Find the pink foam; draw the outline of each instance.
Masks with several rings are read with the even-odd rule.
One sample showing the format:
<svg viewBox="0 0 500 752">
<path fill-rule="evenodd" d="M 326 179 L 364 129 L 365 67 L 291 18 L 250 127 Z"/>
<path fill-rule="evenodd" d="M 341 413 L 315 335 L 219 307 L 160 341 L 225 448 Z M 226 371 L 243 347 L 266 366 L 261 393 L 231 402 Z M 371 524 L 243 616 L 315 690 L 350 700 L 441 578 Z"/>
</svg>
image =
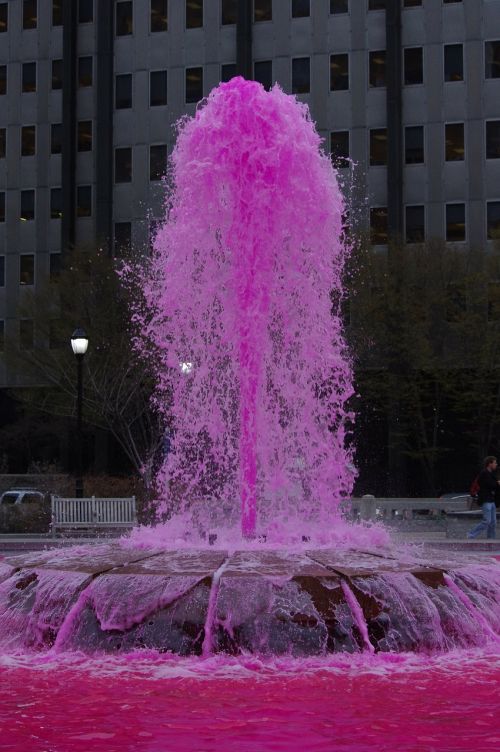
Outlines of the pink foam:
<svg viewBox="0 0 500 752">
<path fill-rule="evenodd" d="M 431 750 L 496 752 L 500 746 L 498 685 L 500 670 L 498 656 L 470 652 L 461 652 L 436 660 L 401 655 L 387 656 L 332 657 L 330 661 L 294 661 L 287 659 L 269 665 L 252 658 L 240 661 L 182 660 L 156 655 L 142 661 L 136 656 L 122 661 L 86 660 L 79 656 L 38 663 L 0 657 L 0 720 L 2 748 L 32 752 L 49 749 L 55 752 L 161 752 L 165 750 L 219 752 L 301 752 L 305 749 L 315 752 L 419 752 Z"/>
</svg>

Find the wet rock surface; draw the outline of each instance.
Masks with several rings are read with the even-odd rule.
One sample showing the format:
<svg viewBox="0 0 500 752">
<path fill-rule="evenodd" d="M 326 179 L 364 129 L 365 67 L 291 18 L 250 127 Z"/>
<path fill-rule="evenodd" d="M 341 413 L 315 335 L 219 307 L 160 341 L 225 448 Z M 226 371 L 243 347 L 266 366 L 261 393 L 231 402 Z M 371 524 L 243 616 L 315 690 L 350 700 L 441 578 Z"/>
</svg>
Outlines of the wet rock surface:
<svg viewBox="0 0 500 752">
<path fill-rule="evenodd" d="M 210 549 L 173 551 L 135 549 L 113 543 L 10 557 L 0 562 L 0 648 L 4 650 L 82 650 L 88 652 L 128 652 L 138 649 L 151 649 L 183 655 L 213 653 L 309 656 L 331 652 L 390 651 L 440 651 L 484 643 L 485 637 L 477 619 L 486 625 L 490 637 L 500 631 L 500 566 L 494 561 L 471 555 L 424 556 L 421 552 L 403 552 L 314 550 L 298 552 L 259 550 L 229 552 Z M 466 597 L 467 608 L 449 583 L 449 577 Z"/>
</svg>

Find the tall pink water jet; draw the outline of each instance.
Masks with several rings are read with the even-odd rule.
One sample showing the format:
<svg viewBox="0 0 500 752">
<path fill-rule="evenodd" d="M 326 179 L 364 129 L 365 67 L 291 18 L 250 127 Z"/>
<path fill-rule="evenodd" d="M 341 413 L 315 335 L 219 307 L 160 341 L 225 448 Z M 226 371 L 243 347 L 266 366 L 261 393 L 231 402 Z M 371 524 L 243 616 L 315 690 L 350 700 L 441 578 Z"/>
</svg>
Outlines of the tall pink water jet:
<svg viewBox="0 0 500 752">
<path fill-rule="evenodd" d="M 345 442 L 349 416 L 345 406 L 352 393 L 351 373 L 338 310 L 342 296 L 341 281 L 345 250 L 341 240 L 343 204 L 334 171 L 306 107 L 276 87 L 268 93 L 260 84 L 237 78 L 214 89 L 193 117 L 181 122 L 172 161 L 165 220 L 156 237 L 151 265 L 144 285 L 148 311 L 142 320 L 145 339 L 161 354 L 155 365 L 158 387 L 156 400 L 170 424 L 172 447 L 157 477 L 161 495 L 169 511 L 187 509 L 199 516 L 218 507 L 224 509 L 224 519 L 240 517 L 243 536 L 251 537 L 279 525 L 290 528 L 299 525 L 304 534 L 311 525 L 331 525 L 337 516 L 339 500 L 351 490 L 352 474 Z"/>
</svg>

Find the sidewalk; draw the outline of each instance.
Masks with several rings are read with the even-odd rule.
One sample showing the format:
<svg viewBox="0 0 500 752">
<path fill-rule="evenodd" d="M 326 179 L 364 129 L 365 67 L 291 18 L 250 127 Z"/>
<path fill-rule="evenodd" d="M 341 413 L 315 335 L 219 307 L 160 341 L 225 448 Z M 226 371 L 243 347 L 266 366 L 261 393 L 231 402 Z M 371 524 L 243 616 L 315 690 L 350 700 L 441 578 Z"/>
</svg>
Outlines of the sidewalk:
<svg viewBox="0 0 500 752">
<path fill-rule="evenodd" d="M 85 537 L 81 536 L 69 538 L 55 538 L 48 534 L 43 535 L 33 534 L 0 534 L 0 555 L 7 553 L 29 551 L 35 551 L 53 548 L 62 548 L 84 544 L 97 544 L 117 537 L 113 535 Z"/>
<path fill-rule="evenodd" d="M 427 548 L 447 550 L 458 550 L 462 551 L 467 550 L 476 553 L 483 553 L 491 555 L 500 555 L 500 539 L 494 539 L 478 538 L 471 540 L 465 538 L 461 539 L 451 538 L 447 538 L 443 531 L 409 532 L 398 532 L 393 529 L 392 534 L 392 539 L 397 543 L 419 544 Z"/>
<path fill-rule="evenodd" d="M 426 548 L 447 550 L 466 551 L 488 555 L 500 555 L 500 539 L 489 540 L 485 538 L 472 540 L 446 538 L 444 532 L 440 531 L 412 532 L 398 532 L 392 529 L 392 540 L 397 544 L 404 543 L 422 545 Z M 115 539 L 120 536 L 107 535 L 87 537 L 79 536 L 70 538 L 63 537 L 53 538 L 50 534 L 40 535 L 0 534 L 0 555 L 16 552 L 35 551 L 53 548 L 63 548 L 85 544 L 96 544 Z"/>
</svg>

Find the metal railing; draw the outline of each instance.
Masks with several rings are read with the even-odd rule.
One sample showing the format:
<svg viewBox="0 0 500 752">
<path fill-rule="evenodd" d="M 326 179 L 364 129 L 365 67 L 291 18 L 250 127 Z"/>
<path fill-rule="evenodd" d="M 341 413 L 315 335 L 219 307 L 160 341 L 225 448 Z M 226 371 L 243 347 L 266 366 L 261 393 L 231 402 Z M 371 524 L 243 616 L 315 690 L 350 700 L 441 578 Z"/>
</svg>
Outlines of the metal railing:
<svg viewBox="0 0 500 752">
<path fill-rule="evenodd" d="M 377 498 L 371 495 L 367 495 L 357 499 L 351 499 L 350 508 L 351 517 L 367 521 L 375 520 L 412 519 L 416 513 L 428 512 L 431 517 L 438 517 L 448 512 L 470 510 L 471 501 L 470 497 L 457 497 L 456 499 L 444 498 Z"/>
</svg>

